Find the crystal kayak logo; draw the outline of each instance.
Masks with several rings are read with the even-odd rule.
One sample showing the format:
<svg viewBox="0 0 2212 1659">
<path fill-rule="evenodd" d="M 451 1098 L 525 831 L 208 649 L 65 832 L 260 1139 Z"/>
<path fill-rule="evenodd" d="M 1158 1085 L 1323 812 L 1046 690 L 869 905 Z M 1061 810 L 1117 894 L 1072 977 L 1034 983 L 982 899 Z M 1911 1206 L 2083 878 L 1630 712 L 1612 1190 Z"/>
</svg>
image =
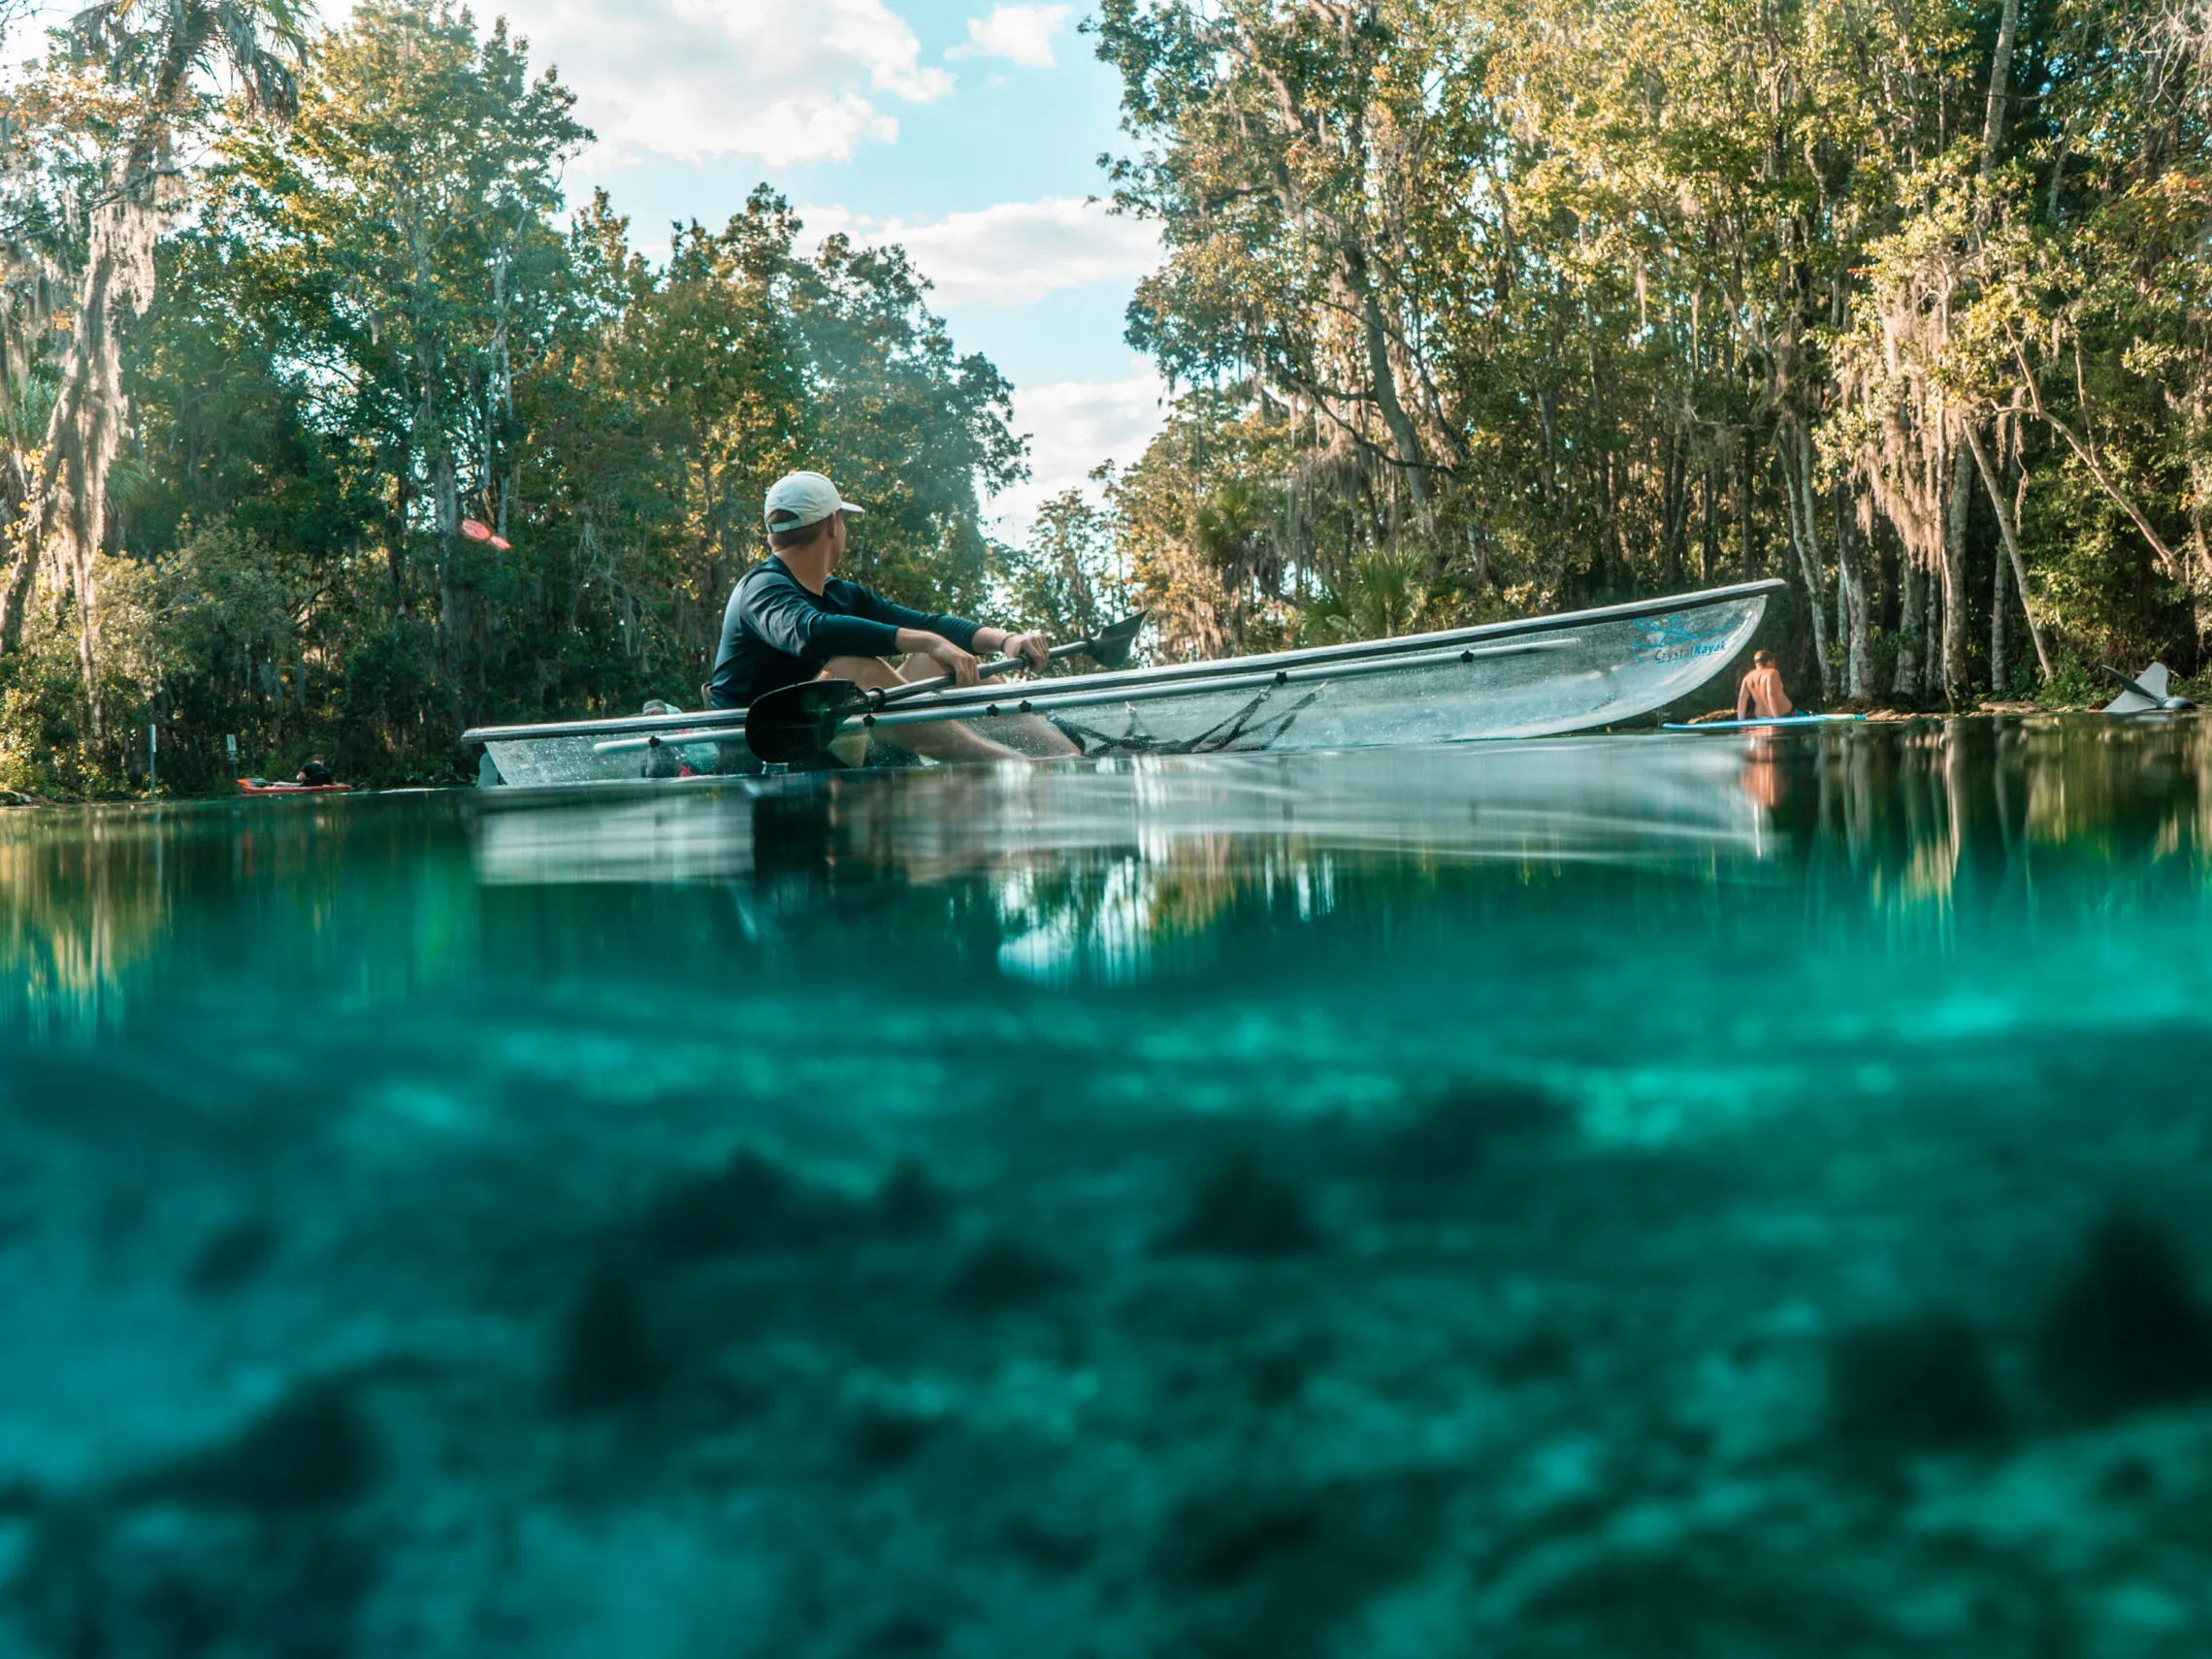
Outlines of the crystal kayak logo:
<svg viewBox="0 0 2212 1659">
<path fill-rule="evenodd" d="M 1630 651 L 1641 663 L 1666 663 L 1712 656 L 1729 650 L 1736 618 L 1724 611 L 1716 621 L 1708 611 L 1693 614 L 1675 613 L 1637 620 Z"/>
</svg>

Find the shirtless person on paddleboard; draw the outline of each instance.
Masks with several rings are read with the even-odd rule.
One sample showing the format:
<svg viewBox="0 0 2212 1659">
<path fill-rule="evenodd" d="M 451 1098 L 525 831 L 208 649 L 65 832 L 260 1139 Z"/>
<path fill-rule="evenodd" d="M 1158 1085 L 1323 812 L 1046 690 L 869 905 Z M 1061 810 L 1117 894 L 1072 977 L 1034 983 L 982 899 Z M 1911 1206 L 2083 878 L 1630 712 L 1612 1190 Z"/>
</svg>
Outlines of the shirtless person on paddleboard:
<svg viewBox="0 0 2212 1659">
<path fill-rule="evenodd" d="M 1753 667 L 1743 677 L 1740 685 L 1737 714 L 1738 720 L 1788 718 L 1799 713 L 1788 697 L 1773 654 L 1765 649 L 1755 653 Z"/>
<path fill-rule="evenodd" d="M 949 673 L 960 687 L 978 684 L 978 652 L 1022 657 L 1040 669 L 1047 665 L 1049 645 L 1043 633 L 1014 633 L 956 617 L 924 613 L 894 603 L 863 586 L 831 576 L 848 544 L 847 518 L 863 510 L 842 500 L 830 480 L 819 472 L 796 472 L 778 479 L 766 494 L 764 515 L 771 555 L 739 578 L 727 605 L 709 698 L 712 708 L 744 707 L 770 692 L 815 678 L 842 679 L 873 689 Z M 1016 751 L 950 721 L 904 727 L 899 741 L 939 760 L 1018 758 Z M 1040 720 L 1030 754 L 1078 754 L 1079 747 Z M 903 670 L 883 660 L 894 653 L 907 656 Z"/>
</svg>

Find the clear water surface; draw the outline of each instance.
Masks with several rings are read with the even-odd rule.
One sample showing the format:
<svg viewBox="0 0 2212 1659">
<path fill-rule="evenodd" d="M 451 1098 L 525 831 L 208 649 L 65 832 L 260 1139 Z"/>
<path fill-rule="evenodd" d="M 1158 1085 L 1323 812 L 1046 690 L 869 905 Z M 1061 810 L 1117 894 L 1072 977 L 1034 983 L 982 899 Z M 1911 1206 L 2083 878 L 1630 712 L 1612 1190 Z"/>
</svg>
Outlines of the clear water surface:
<svg viewBox="0 0 2212 1659">
<path fill-rule="evenodd" d="M 1666 737 L 781 780 L 699 794 L 437 795 L 14 814 L 0 821 L 0 1653 L 70 1655 L 2199 1655 L 2212 1650 L 2212 727 L 2183 720 L 1934 722 L 1761 737 Z"/>
</svg>

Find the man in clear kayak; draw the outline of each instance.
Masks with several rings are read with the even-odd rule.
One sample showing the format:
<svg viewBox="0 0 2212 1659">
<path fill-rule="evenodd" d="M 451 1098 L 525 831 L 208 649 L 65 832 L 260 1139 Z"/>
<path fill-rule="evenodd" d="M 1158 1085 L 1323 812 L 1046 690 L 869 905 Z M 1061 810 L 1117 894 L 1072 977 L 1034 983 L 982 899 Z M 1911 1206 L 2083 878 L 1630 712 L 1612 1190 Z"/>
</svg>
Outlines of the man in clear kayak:
<svg viewBox="0 0 2212 1659">
<path fill-rule="evenodd" d="M 1740 685 L 1737 714 L 1739 720 L 1787 718 L 1799 713 L 1787 694 L 1773 655 L 1770 651 L 1760 650 L 1755 655 L 1752 668 L 1744 675 Z"/>
<path fill-rule="evenodd" d="M 1019 633 L 900 606 L 860 584 L 832 576 L 848 545 L 848 520 L 863 510 L 842 500 L 831 481 L 819 472 L 799 472 L 780 477 L 767 493 L 764 514 L 771 555 L 739 578 L 727 604 L 709 697 L 713 708 L 743 707 L 771 691 L 818 677 L 843 679 L 864 687 L 889 687 L 948 674 L 960 686 L 978 684 L 978 655 L 1021 656 L 1040 669 L 1047 664 L 1049 644 L 1042 633 Z M 1018 752 L 955 723 L 904 726 L 898 739 L 922 754 L 948 761 L 1015 757 Z M 1030 754 L 1079 754 L 1078 746 L 1040 720 L 1024 752 Z M 902 653 L 906 659 L 903 670 L 884 660 Z"/>
</svg>

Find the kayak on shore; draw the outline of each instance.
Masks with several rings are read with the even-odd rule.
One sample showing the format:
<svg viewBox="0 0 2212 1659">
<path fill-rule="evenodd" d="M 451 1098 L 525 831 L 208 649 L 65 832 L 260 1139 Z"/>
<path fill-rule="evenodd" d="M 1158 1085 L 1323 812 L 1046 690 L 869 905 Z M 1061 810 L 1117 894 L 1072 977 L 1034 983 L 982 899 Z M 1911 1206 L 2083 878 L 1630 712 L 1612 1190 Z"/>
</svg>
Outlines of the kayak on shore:
<svg viewBox="0 0 2212 1659">
<path fill-rule="evenodd" d="M 262 780 L 242 778 L 237 781 L 241 793 L 248 796 L 349 793 L 353 786 L 343 783 L 315 784 L 306 785 L 293 782 L 266 782 Z"/>
</svg>

